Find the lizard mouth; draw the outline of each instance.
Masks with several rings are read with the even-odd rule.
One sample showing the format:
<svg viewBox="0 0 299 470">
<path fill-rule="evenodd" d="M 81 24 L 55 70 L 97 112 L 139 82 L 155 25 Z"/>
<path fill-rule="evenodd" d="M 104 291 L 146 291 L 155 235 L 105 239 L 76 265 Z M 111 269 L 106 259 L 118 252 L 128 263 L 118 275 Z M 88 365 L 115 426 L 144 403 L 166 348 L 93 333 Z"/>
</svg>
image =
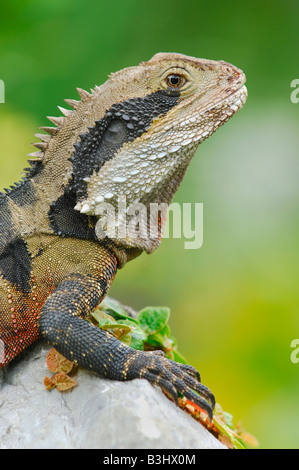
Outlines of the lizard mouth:
<svg viewBox="0 0 299 470">
<path fill-rule="evenodd" d="M 190 143 L 192 144 L 198 145 L 205 140 L 227 121 L 238 111 L 242 108 L 246 101 L 248 93 L 243 81 L 243 84 L 229 95 L 208 107 L 199 113 L 192 116 L 187 118 L 184 122 L 180 122 L 176 129 L 173 125 L 169 130 L 173 132 L 184 130 L 187 136 L 186 138 L 191 137 Z"/>
<path fill-rule="evenodd" d="M 199 140 L 199 144 L 205 140 L 220 127 L 227 121 L 238 111 L 242 108 L 246 101 L 248 94 L 246 86 L 243 83 L 239 88 L 229 95 L 204 111 L 203 116 L 210 116 L 212 112 L 214 117 L 207 127 L 202 133 Z"/>
<path fill-rule="evenodd" d="M 216 107 L 228 104 L 228 108 L 230 108 L 233 113 L 237 112 L 238 110 L 242 108 L 246 101 L 248 95 L 247 88 L 245 85 L 243 85 L 231 94 L 226 98 L 217 103 Z"/>
<path fill-rule="evenodd" d="M 242 86 L 232 93 L 227 97 L 220 101 L 213 107 L 210 108 L 210 111 L 215 112 L 215 118 L 216 116 L 215 123 L 217 128 L 229 119 L 238 111 L 242 108 L 245 103 L 247 99 L 248 94 L 246 86 L 243 84 Z M 221 114 L 217 116 L 218 112 Z"/>
<path fill-rule="evenodd" d="M 234 91 L 226 97 L 217 102 L 205 110 L 204 114 L 212 112 L 216 114 L 220 111 L 224 114 L 230 117 L 240 109 L 242 108 L 246 101 L 248 95 L 247 88 L 243 83 L 238 89 Z"/>
<path fill-rule="evenodd" d="M 208 115 L 210 122 L 212 129 L 213 127 L 213 132 L 224 123 L 229 119 L 238 111 L 243 107 L 247 99 L 248 94 L 246 84 L 242 84 L 239 88 L 224 98 L 215 103 L 206 109 L 200 114 L 203 119 Z M 213 120 L 209 117 L 213 114 Z M 207 134 L 211 134 L 207 132 Z M 205 137 L 205 135 L 202 136 Z"/>
</svg>

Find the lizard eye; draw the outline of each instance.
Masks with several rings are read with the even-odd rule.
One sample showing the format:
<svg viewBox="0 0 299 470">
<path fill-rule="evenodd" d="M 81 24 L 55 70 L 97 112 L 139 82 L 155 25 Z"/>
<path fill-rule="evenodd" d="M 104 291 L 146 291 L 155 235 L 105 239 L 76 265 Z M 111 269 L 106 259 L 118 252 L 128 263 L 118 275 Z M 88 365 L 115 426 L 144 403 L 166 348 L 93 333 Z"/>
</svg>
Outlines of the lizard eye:
<svg viewBox="0 0 299 470">
<path fill-rule="evenodd" d="M 186 82 L 186 78 L 184 76 L 177 74 L 171 74 L 166 77 L 165 81 L 168 87 L 174 89 L 178 89 L 182 87 Z"/>
</svg>

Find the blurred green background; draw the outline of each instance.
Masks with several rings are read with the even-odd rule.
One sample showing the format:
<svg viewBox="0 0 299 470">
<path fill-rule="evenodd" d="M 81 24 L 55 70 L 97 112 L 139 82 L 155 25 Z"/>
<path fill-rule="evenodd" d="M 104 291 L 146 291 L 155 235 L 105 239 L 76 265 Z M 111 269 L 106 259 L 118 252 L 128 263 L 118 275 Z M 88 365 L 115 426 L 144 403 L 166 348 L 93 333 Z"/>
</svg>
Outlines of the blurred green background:
<svg viewBox="0 0 299 470">
<path fill-rule="evenodd" d="M 176 196 L 175 202 L 204 202 L 204 244 L 200 250 L 185 250 L 183 240 L 177 239 L 164 240 L 159 250 L 150 256 L 143 255 L 119 272 L 111 292 L 115 297 L 137 309 L 147 305 L 168 305 L 172 310 L 171 326 L 182 353 L 200 370 L 203 382 L 212 389 L 223 408 L 233 414 L 234 420 L 256 436 L 262 447 L 299 447 L 299 366 L 290 361 L 290 342 L 299 336 L 298 242 L 299 106 L 290 101 L 290 82 L 299 77 L 299 4 L 297 0 L 246 1 L 152 0 L 148 2 L 137 0 L 84 0 L 36 0 L 2 1 L 0 23 L 0 77 L 6 85 L 6 103 L 0 105 L 0 187 L 6 187 L 19 179 L 28 152 L 33 151 L 29 145 L 40 125 L 49 125 L 45 115 L 59 115 L 56 105 L 63 105 L 63 98 L 77 98 L 75 87 L 89 88 L 102 83 L 109 73 L 148 59 L 157 52 L 178 52 L 210 59 L 224 59 L 246 71 L 249 97 L 243 110 L 200 147 Z"/>
</svg>

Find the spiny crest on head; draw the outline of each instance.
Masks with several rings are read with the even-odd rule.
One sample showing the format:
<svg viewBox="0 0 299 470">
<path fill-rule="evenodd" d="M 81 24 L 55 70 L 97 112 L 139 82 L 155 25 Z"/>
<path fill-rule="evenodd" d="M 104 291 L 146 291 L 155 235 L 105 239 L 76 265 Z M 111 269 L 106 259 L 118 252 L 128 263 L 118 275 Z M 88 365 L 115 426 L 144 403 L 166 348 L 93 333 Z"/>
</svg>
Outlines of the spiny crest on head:
<svg viewBox="0 0 299 470">
<path fill-rule="evenodd" d="M 49 116 L 47 117 L 56 127 L 42 126 L 39 128 L 47 133 L 47 134 L 36 133 L 35 136 L 40 139 L 41 142 L 34 143 L 30 144 L 38 149 L 38 151 L 27 154 L 30 158 L 28 161 L 31 166 L 33 166 L 38 162 L 43 161 L 44 154 L 48 147 L 51 138 L 57 135 L 61 127 L 64 123 L 66 118 L 70 116 L 74 110 L 76 110 L 81 102 L 83 102 L 92 95 L 88 92 L 81 88 L 77 88 L 77 90 L 81 99 L 79 100 L 67 99 L 63 100 L 70 106 L 74 109 L 69 110 L 59 106 L 58 107 L 64 116 L 56 117 Z M 26 168 L 25 171 L 29 171 Z"/>
</svg>

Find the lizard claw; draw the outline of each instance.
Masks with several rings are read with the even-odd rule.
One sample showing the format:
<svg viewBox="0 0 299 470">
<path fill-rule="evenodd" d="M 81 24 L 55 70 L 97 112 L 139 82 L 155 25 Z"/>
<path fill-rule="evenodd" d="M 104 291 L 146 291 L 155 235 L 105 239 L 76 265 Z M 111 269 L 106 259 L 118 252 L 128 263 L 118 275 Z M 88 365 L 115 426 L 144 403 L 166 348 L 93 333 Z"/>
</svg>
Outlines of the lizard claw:
<svg viewBox="0 0 299 470">
<path fill-rule="evenodd" d="M 185 364 L 181 364 L 168 359 L 163 354 L 157 354 L 157 351 L 153 352 L 149 352 L 135 351 L 137 354 L 130 358 L 130 364 L 128 368 L 128 372 L 127 379 L 140 378 L 144 378 L 154 385 L 158 385 L 162 389 L 167 392 L 178 406 L 178 399 L 180 394 L 197 405 L 208 414 L 210 421 L 213 419 L 213 410 L 215 406 L 215 400 L 214 396 L 208 388 L 200 382 L 200 376 L 196 369 L 191 366 Z"/>
</svg>

